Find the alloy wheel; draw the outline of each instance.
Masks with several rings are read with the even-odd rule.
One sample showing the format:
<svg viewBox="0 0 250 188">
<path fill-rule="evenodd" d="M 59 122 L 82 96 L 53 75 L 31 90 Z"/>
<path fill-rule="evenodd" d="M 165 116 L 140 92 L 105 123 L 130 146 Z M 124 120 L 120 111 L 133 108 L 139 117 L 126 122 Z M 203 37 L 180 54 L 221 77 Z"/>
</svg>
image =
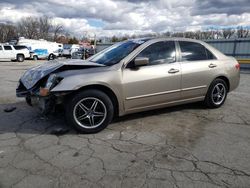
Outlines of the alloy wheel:
<svg viewBox="0 0 250 188">
<path fill-rule="evenodd" d="M 82 127 L 87 129 L 91 129 L 95 128 L 99 126 L 105 121 L 107 114 L 107 109 L 105 105 L 100 99 L 93 97 L 86 97 L 88 98 L 84 98 L 77 103 L 74 107 L 73 112 L 74 119 L 78 125 Z"/>
<path fill-rule="evenodd" d="M 224 85 L 225 84 L 219 83 L 217 83 L 214 87 L 212 91 L 212 100 L 215 105 L 219 105 L 224 101 L 226 94 L 226 89 Z"/>
</svg>

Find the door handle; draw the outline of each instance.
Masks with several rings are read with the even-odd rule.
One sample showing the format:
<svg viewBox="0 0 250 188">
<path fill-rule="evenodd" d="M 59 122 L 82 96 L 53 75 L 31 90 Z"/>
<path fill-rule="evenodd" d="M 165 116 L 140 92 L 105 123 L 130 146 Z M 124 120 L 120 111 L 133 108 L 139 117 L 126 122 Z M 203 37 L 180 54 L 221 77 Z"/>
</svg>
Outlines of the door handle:
<svg viewBox="0 0 250 188">
<path fill-rule="evenodd" d="M 212 63 L 211 64 L 210 63 L 208 67 L 211 68 L 217 67 L 217 65 Z"/>
<path fill-rule="evenodd" d="M 177 69 L 172 68 L 167 72 L 173 74 L 179 72 L 179 70 Z"/>
</svg>

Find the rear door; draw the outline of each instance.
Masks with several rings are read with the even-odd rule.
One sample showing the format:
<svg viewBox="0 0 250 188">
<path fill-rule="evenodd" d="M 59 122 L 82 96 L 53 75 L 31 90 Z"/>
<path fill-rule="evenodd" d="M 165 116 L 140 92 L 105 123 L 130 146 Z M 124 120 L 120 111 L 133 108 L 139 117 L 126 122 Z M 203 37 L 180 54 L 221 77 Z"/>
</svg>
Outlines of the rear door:
<svg viewBox="0 0 250 188">
<path fill-rule="evenodd" d="M 182 80 L 181 82 L 182 94 L 182 99 L 194 98 L 198 97 L 205 96 L 207 89 L 217 73 L 219 66 L 218 61 L 214 55 L 200 43 L 188 41 L 179 41 L 179 46 L 181 57 Z"/>
<path fill-rule="evenodd" d="M 123 71 L 123 77 L 124 97 L 125 111 L 131 111 L 143 108 L 151 107 L 165 104 L 172 101 L 179 100 L 181 95 L 180 96 L 181 77 L 180 64 L 176 60 L 176 50 L 174 41 L 159 41 L 161 42 L 156 42 L 150 45 L 141 51 L 136 57 L 145 57 L 149 58 L 149 64 L 145 66 L 135 67 L 128 66 L 133 63 L 133 59 Z"/>
</svg>

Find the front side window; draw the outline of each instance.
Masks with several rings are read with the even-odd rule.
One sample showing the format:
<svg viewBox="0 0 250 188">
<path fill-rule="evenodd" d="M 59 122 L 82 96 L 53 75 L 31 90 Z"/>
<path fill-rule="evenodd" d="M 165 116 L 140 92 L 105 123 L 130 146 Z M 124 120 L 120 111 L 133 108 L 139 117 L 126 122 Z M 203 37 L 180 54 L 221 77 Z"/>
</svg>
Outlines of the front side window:
<svg viewBox="0 0 250 188">
<path fill-rule="evenodd" d="M 205 60 L 214 59 L 214 55 L 202 45 L 198 43 L 192 42 L 183 41 L 179 41 L 179 43 L 181 51 L 182 61 L 194 61 Z"/>
<path fill-rule="evenodd" d="M 4 49 L 7 50 L 12 50 L 11 46 L 4 46 Z"/>
<path fill-rule="evenodd" d="M 149 58 L 149 65 L 152 65 L 166 63 L 172 63 L 176 61 L 175 44 L 175 42 L 173 41 L 164 41 L 160 42 L 157 42 L 153 44 L 152 44 L 146 48 L 141 52 L 139 54 L 137 57 L 145 57 Z"/>
</svg>

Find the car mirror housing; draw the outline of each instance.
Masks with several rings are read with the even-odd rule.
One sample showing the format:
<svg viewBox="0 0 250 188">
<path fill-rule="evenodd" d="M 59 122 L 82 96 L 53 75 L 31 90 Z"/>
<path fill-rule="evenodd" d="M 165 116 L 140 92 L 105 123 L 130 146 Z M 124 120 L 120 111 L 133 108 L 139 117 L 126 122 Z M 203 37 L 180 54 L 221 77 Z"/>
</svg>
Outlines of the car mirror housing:
<svg viewBox="0 0 250 188">
<path fill-rule="evenodd" d="M 149 63 L 149 58 L 145 57 L 136 57 L 134 61 L 134 65 L 137 66 L 142 66 L 150 64 Z"/>
</svg>

